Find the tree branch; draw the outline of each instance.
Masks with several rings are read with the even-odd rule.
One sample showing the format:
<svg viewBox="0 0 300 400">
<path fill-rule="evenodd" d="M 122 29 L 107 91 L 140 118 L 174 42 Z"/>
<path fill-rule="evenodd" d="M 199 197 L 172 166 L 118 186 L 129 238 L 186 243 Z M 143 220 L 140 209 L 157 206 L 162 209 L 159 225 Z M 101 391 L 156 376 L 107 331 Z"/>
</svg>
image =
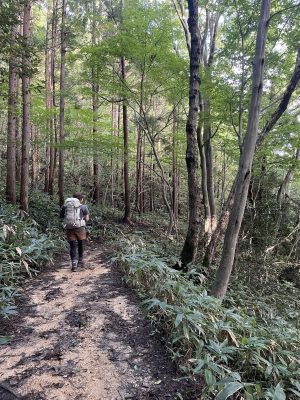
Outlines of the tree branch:
<svg viewBox="0 0 300 400">
<path fill-rule="evenodd" d="M 296 61 L 294 71 L 287 87 L 281 98 L 281 100 L 277 108 L 273 113 L 263 128 L 257 140 L 256 145 L 256 149 L 260 147 L 267 135 L 272 129 L 276 123 L 282 115 L 286 110 L 292 95 L 297 87 L 300 79 L 300 45 L 297 52 Z"/>
</svg>

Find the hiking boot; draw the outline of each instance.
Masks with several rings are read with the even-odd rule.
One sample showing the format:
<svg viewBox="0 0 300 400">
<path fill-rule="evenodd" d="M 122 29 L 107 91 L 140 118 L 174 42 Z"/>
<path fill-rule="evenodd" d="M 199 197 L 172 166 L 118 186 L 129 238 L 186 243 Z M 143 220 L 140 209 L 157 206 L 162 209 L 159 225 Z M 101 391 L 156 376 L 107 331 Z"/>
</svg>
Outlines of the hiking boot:
<svg viewBox="0 0 300 400">
<path fill-rule="evenodd" d="M 78 262 L 78 267 L 83 268 L 85 267 L 85 261 L 83 259 L 79 259 Z"/>
<path fill-rule="evenodd" d="M 77 260 L 73 261 L 72 260 L 72 265 L 71 270 L 72 272 L 76 272 L 77 270 Z"/>
</svg>

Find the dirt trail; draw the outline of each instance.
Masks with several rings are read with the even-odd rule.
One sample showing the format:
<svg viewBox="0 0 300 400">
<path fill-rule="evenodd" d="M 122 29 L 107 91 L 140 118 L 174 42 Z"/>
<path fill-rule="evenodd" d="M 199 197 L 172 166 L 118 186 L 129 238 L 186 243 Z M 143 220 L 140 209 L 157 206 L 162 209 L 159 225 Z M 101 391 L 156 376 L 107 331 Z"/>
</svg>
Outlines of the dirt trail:
<svg viewBox="0 0 300 400">
<path fill-rule="evenodd" d="M 67 254 L 57 259 L 54 266 L 46 270 L 28 284 L 23 291 L 19 303 L 19 315 L 1 323 L 0 334 L 13 334 L 14 338 L 8 346 L 0 346 L 0 400 L 24 399 L 29 400 L 94 400 L 189 399 L 194 399 L 194 391 L 185 380 L 178 381 L 174 367 L 168 359 L 160 342 L 151 335 L 151 328 L 140 310 L 135 294 L 123 284 L 121 275 L 117 267 L 107 264 L 105 255 L 97 244 L 91 243 L 85 252 L 89 267 L 71 274 Z"/>
</svg>

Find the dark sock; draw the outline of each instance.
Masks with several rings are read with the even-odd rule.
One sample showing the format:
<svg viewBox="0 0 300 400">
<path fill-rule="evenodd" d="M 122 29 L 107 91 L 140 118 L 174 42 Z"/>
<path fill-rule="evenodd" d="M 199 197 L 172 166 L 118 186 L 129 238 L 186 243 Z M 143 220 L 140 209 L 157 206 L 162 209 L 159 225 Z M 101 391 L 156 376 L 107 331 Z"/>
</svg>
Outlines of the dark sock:
<svg viewBox="0 0 300 400">
<path fill-rule="evenodd" d="M 78 257 L 81 261 L 83 258 L 83 253 L 84 249 L 83 240 L 79 240 L 78 243 Z"/>
<path fill-rule="evenodd" d="M 70 247 L 70 254 L 71 260 L 72 262 L 76 260 L 77 258 L 77 245 L 76 240 L 74 241 L 69 241 Z"/>
</svg>

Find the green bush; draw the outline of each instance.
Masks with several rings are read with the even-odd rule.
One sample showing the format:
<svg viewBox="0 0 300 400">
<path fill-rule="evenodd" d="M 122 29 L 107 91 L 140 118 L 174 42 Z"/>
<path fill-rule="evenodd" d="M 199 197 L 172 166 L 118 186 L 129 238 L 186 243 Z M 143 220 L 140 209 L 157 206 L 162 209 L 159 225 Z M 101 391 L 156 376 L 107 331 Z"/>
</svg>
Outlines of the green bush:
<svg viewBox="0 0 300 400">
<path fill-rule="evenodd" d="M 41 227 L 33 218 L 24 218 L 24 215 L 11 206 L 3 204 L 0 214 L 0 317 L 8 317 L 16 312 L 14 301 L 18 293 L 17 288 L 27 278 L 37 273 L 41 266 L 51 262 L 53 254 L 62 247 L 63 241 L 53 232 L 48 231 L 44 233 L 45 226 Z M 47 209 L 44 207 L 44 214 L 49 215 Z"/>
<path fill-rule="evenodd" d="M 166 256 L 157 256 L 158 248 L 153 245 L 145 244 L 141 238 L 135 237 L 130 241 L 123 239 L 122 248 L 115 259 L 124 268 L 129 283 L 136 288 L 143 297 L 151 319 L 158 330 L 164 332 L 170 352 L 182 371 L 195 379 L 200 376 L 204 377 L 205 387 L 199 399 L 210 399 L 223 400 L 229 398 L 235 398 L 251 400 L 262 399 L 295 399 L 300 397 L 300 353 L 299 348 L 300 336 L 298 327 L 280 315 L 277 310 L 264 302 L 263 296 L 258 303 L 255 293 L 244 302 L 243 300 L 249 292 L 245 286 L 236 286 L 227 299 L 228 308 L 218 300 L 208 295 L 204 283 L 205 277 L 196 271 L 191 271 L 190 276 L 185 276 L 167 266 L 173 264 L 173 260 Z M 299 309 L 294 308 L 294 313 L 299 319 Z M 195 279 L 203 284 L 195 284 Z"/>
<path fill-rule="evenodd" d="M 37 190 L 32 190 L 30 195 L 29 210 L 30 217 L 39 224 L 39 229 L 46 233 L 49 229 L 52 233 L 55 231 L 60 232 L 62 224 L 59 217 L 60 207 L 50 198 L 48 194 L 41 192 Z"/>
</svg>

